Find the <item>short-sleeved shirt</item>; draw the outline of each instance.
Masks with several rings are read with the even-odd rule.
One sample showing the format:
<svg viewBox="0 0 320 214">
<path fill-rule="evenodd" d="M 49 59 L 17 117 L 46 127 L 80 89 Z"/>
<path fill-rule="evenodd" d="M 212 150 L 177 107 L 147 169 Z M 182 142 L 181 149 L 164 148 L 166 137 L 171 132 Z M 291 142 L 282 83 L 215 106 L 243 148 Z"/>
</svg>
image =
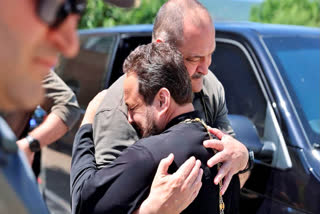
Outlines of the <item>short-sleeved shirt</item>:
<svg viewBox="0 0 320 214">
<path fill-rule="evenodd" d="M 210 214 L 219 213 L 219 187 L 212 182 L 217 172 L 217 167 L 208 168 L 206 164 L 208 159 L 214 155 L 212 149 L 207 149 L 202 145 L 203 141 L 209 138 L 207 131 L 200 122 L 184 123 L 184 119 L 192 119 L 199 116 L 196 112 L 189 112 L 172 119 L 161 134 L 142 139 L 130 146 L 115 160 L 102 169 L 97 169 L 94 160 L 94 149 L 92 141 L 91 125 L 85 125 L 81 127 L 76 136 L 73 149 L 73 156 L 71 168 L 71 181 L 72 213 L 82 214 L 83 213 L 131 213 L 135 211 L 147 197 L 149 193 L 153 179 L 160 161 L 171 153 L 174 153 L 174 161 L 169 169 L 169 173 L 175 172 L 189 157 L 194 156 L 201 161 L 204 172 L 202 180 L 202 186 L 197 197 L 182 213 L 206 213 Z M 239 177 L 234 175 L 225 195 L 223 196 L 226 207 L 225 214 L 238 213 L 238 207 L 240 190 Z"/>
<path fill-rule="evenodd" d="M 123 75 L 109 88 L 103 100 L 96 113 L 93 125 L 93 134 L 95 146 L 95 156 L 98 167 L 102 167 L 111 162 L 120 155 L 122 151 L 139 139 L 139 138 L 135 130 L 129 123 L 127 119 L 127 108 L 123 96 L 123 83 L 125 76 Z M 204 77 L 203 88 L 200 93 L 196 93 L 194 96 L 193 104 L 196 110 L 200 112 L 201 117 L 208 125 L 219 129 L 230 135 L 235 135 L 227 117 L 228 112 L 226 106 L 224 89 L 222 85 L 212 72 L 208 70 L 208 74 Z"/>
<path fill-rule="evenodd" d="M 39 104 L 42 108 L 48 112 L 52 112 L 60 118 L 70 130 L 72 127 L 78 120 L 81 114 L 79 106 L 75 95 L 72 91 L 55 72 L 51 70 L 50 72 L 43 81 L 42 84 L 45 90 L 45 98 L 44 102 Z M 34 111 L 16 111 L 14 112 L 6 113 L 3 115 L 5 119 L 17 137 L 19 138 L 23 137 L 24 132 L 28 125 L 28 122 Z"/>
</svg>

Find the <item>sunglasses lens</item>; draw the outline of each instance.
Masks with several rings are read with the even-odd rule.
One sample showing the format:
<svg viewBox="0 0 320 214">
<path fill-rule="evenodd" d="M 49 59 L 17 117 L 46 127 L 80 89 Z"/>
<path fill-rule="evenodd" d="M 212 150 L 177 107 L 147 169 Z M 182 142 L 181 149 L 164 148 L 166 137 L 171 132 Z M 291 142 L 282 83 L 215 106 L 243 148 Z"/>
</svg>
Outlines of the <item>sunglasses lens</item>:
<svg viewBox="0 0 320 214">
<path fill-rule="evenodd" d="M 75 7 L 76 13 L 83 14 L 86 8 L 87 2 L 87 0 L 75 0 L 71 2 L 73 2 L 74 3 Z"/>
<path fill-rule="evenodd" d="M 63 1 L 49 0 L 38 0 L 37 9 L 37 13 L 41 20 L 48 24 L 49 26 L 54 25 L 54 24 L 56 21 L 58 13 L 61 9 L 61 6 L 62 8 L 64 3 Z"/>
<path fill-rule="evenodd" d="M 60 0 L 38 0 L 37 9 L 37 13 L 41 20 L 48 24 L 51 27 L 56 27 L 63 22 L 68 15 L 72 13 L 81 14 L 83 13 L 86 7 L 86 0 L 64 0 L 66 1 Z"/>
</svg>

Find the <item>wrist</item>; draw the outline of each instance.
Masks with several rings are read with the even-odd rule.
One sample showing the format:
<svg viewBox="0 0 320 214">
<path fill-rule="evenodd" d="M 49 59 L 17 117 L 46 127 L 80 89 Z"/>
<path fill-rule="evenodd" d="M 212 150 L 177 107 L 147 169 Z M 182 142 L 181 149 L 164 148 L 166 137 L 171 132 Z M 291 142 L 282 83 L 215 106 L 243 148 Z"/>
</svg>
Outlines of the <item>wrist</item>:
<svg viewBox="0 0 320 214">
<path fill-rule="evenodd" d="M 250 151 L 249 150 L 246 146 L 245 148 L 247 152 L 246 159 L 246 163 L 244 167 L 240 170 L 240 172 L 246 170 L 248 168 L 250 159 L 249 154 Z"/>
<path fill-rule="evenodd" d="M 25 139 L 27 138 L 23 138 L 21 139 L 16 142 L 20 150 L 24 151 L 26 153 L 32 153 L 32 152 L 29 147 L 29 142 Z"/>
<path fill-rule="evenodd" d="M 254 165 L 254 152 L 248 149 L 248 161 L 245 168 L 243 170 L 239 171 L 239 175 L 240 174 L 244 173 L 250 170 L 252 170 L 252 169 Z"/>
<path fill-rule="evenodd" d="M 31 152 L 37 152 L 41 150 L 40 143 L 36 138 L 31 135 L 27 135 L 25 138 L 28 143 L 28 146 Z"/>
<path fill-rule="evenodd" d="M 144 200 L 139 209 L 139 213 L 138 211 L 137 214 L 156 214 L 157 212 L 156 206 L 152 205 L 152 203 L 150 201 L 149 197 L 145 200 Z"/>
</svg>

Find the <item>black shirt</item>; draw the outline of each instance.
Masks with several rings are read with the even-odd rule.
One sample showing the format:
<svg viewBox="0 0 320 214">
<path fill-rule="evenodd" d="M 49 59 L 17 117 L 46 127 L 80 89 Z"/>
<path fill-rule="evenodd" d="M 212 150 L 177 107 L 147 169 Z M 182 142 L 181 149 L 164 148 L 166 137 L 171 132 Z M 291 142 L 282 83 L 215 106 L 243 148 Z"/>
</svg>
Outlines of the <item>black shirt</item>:
<svg viewBox="0 0 320 214">
<path fill-rule="evenodd" d="M 201 123 L 197 122 L 191 123 L 179 123 L 187 118 L 192 119 L 199 116 L 197 112 L 191 112 L 178 116 L 172 120 L 161 134 L 142 139 L 126 149 L 115 161 L 104 168 L 97 170 L 94 157 L 94 146 L 92 142 L 92 129 L 91 125 L 85 125 L 80 128 L 76 136 L 73 148 L 73 154 L 71 170 L 71 181 L 72 213 L 131 213 L 138 208 L 147 197 L 160 160 L 166 157 L 172 152 L 174 155 L 174 162 L 168 171 L 172 173 L 176 171 L 189 157 L 194 156 L 202 162 L 202 167 L 204 171 L 201 190 L 196 198 L 182 213 L 219 213 L 219 194 L 218 186 L 213 184 L 213 180 L 217 172 L 217 167 L 209 169 L 206 165 L 208 159 L 213 156 L 212 150 L 203 147 L 203 141 L 209 138 L 206 130 Z M 238 213 L 238 207 L 240 186 L 238 176 L 234 176 L 223 198 L 226 206 L 225 213 Z"/>
</svg>

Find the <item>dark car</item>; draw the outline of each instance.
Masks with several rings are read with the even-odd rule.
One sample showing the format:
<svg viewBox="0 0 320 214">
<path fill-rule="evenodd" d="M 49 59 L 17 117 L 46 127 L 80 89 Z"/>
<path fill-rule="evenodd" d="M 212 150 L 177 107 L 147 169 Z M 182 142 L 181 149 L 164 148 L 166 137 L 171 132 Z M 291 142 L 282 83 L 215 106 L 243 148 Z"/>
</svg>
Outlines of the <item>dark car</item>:
<svg viewBox="0 0 320 214">
<path fill-rule="evenodd" d="M 254 167 L 249 178 L 241 192 L 241 213 L 320 213 L 320 76 L 320 29 L 292 26 L 259 24 L 255 23 L 227 23 L 215 23 L 216 31 L 216 49 L 212 57 L 212 64 L 209 69 L 215 74 L 225 87 L 226 98 L 231 122 L 239 140 L 244 143 L 255 152 L 256 159 Z M 79 31 L 81 42 L 81 49 L 79 54 L 75 59 L 62 61 L 59 72 L 62 77 L 76 92 L 81 107 L 85 109 L 89 101 L 101 90 L 110 86 L 122 73 L 122 64 L 127 55 L 138 45 L 151 42 L 152 25 L 130 25 L 103 29 L 85 30 Z"/>
</svg>

